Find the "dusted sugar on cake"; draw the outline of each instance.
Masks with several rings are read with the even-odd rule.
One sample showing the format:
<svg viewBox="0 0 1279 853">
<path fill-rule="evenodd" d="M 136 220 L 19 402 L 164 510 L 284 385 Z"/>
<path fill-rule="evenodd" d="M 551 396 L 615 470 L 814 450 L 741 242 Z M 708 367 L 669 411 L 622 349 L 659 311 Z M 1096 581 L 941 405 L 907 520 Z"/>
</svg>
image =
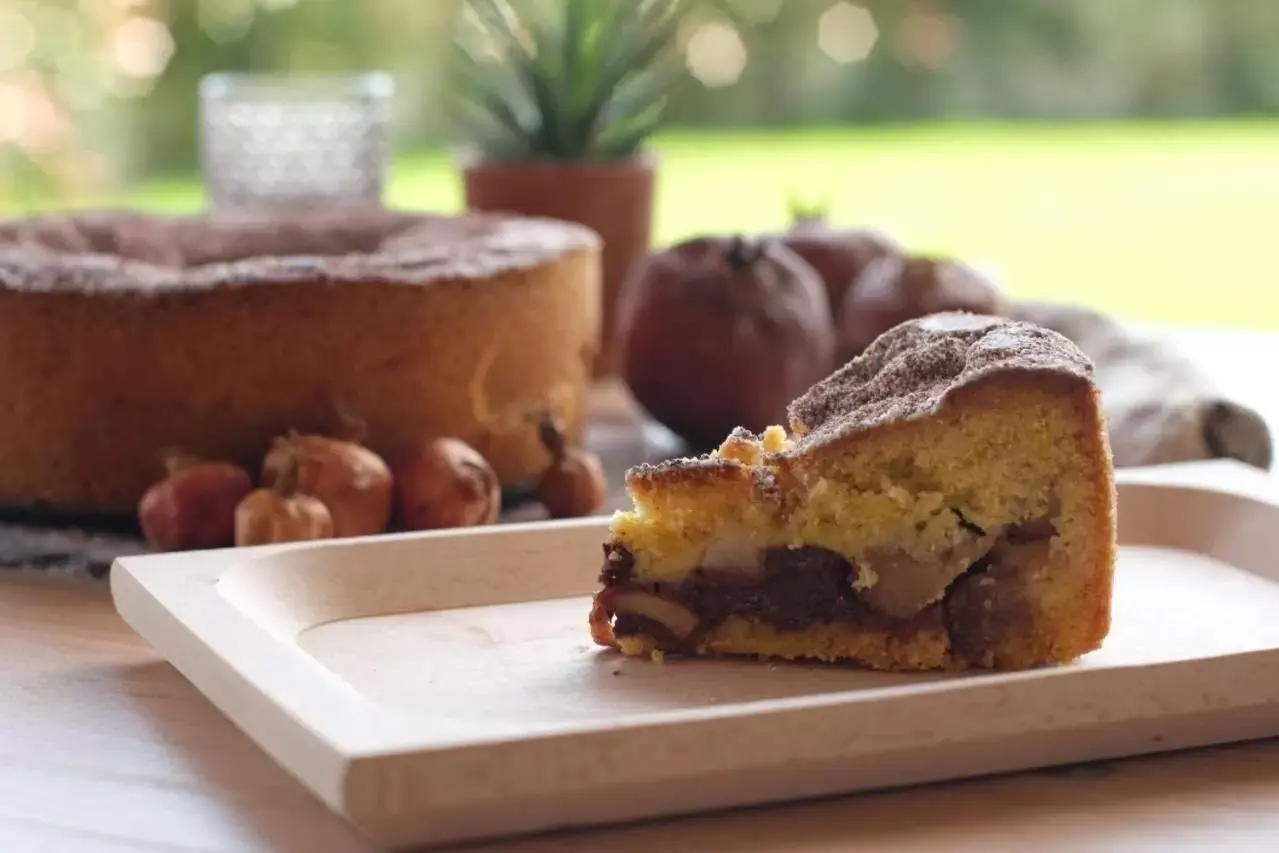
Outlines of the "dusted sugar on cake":
<svg viewBox="0 0 1279 853">
<path fill-rule="evenodd" d="M 808 391 L 789 408 L 790 429 L 771 427 L 759 436 L 737 429 L 710 455 L 632 468 L 625 482 L 635 508 L 613 518 L 590 625 L 596 642 L 632 655 L 656 653 L 848 661 L 883 670 L 1021 669 L 1070 661 L 1099 647 L 1109 631 L 1116 531 L 1113 465 L 1091 363 L 1068 339 L 1045 328 L 991 317 L 949 312 L 903 323 L 880 337 L 865 353 Z"/>
</svg>

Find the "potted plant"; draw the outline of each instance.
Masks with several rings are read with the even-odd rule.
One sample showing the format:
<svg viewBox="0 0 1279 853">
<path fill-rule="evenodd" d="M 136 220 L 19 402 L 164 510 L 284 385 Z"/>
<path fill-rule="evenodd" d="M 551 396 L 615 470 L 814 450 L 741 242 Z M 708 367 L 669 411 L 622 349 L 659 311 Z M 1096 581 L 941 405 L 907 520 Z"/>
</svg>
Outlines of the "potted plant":
<svg viewBox="0 0 1279 853">
<path fill-rule="evenodd" d="M 456 43 L 456 104 L 472 141 L 461 162 L 466 205 L 472 211 L 508 212 L 577 222 L 598 232 L 604 243 L 602 276 L 603 332 L 595 374 L 604 376 L 616 373 L 614 336 L 617 295 L 630 268 L 650 251 L 656 160 L 644 145 L 662 121 L 668 94 L 685 73 L 674 55 L 680 0 L 567 0 L 519 3 L 502 0 L 467 0 Z"/>
</svg>

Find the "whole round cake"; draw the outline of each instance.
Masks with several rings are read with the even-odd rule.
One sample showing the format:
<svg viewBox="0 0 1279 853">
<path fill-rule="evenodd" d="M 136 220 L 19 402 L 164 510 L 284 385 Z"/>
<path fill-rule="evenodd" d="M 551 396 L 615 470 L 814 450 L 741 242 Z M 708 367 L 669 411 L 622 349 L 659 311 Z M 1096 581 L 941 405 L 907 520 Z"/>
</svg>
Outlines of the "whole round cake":
<svg viewBox="0 0 1279 853">
<path fill-rule="evenodd" d="M 565 222 L 493 215 L 452 217 L 365 209 L 331 209 L 286 217 L 163 217 L 111 212 L 31 218 L 0 223 L 0 484 L 0 504 L 102 514 L 131 514 L 144 490 L 162 474 L 161 454 L 169 449 L 237 462 L 256 472 L 272 438 L 291 430 L 334 433 L 360 423 L 364 444 L 391 460 L 427 438 L 446 435 L 464 439 L 486 457 L 507 487 L 532 482 L 548 461 L 537 432 L 538 416 L 549 407 L 563 419 L 570 440 L 581 440 L 586 390 L 600 335 L 600 240 L 591 230 Z"/>
</svg>

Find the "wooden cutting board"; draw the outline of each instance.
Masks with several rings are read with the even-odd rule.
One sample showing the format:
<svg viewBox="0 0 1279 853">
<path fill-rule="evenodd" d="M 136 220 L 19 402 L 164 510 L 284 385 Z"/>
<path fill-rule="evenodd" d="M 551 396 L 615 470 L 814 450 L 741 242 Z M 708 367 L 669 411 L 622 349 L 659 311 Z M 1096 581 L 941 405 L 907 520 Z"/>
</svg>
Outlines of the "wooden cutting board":
<svg viewBox="0 0 1279 853">
<path fill-rule="evenodd" d="M 673 660 L 663 665 L 619 656 L 591 645 L 586 620 L 606 521 L 593 519 L 253 549 L 123 558 L 112 568 L 112 590 L 118 611 L 255 742 L 330 807 L 382 845 L 400 847 L 651 817 L 1279 735 L 1279 489 L 1268 477 L 1231 462 L 1123 471 L 1120 485 L 1121 555 L 1116 579 L 1114 628 L 1103 649 L 1070 666 L 1013 674 L 889 675 L 836 666 Z"/>
</svg>

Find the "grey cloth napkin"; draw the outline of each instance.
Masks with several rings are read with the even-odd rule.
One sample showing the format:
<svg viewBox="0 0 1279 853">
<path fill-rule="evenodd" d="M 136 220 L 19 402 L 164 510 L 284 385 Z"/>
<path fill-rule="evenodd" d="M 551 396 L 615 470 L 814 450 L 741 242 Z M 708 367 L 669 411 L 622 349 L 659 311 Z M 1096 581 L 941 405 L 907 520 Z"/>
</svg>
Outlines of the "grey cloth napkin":
<svg viewBox="0 0 1279 853">
<path fill-rule="evenodd" d="M 147 553 L 148 549 L 141 539 L 130 535 L 79 529 L 67 526 L 49 526 L 5 522 L 0 524 L 0 571 L 36 573 L 44 577 L 89 578 L 102 579 L 106 577 L 113 561 L 119 557 Z"/>
<path fill-rule="evenodd" d="M 1142 332 L 1091 309 L 1066 304 L 1039 302 L 1021 302 L 1011 305 L 1009 316 L 1053 329 L 1073 341 L 1094 363 L 1116 467 L 1130 467 L 1229 458 L 1269 471 L 1273 458 L 1271 429 L 1258 412 L 1225 396 L 1193 361 L 1166 340 Z"/>
</svg>

